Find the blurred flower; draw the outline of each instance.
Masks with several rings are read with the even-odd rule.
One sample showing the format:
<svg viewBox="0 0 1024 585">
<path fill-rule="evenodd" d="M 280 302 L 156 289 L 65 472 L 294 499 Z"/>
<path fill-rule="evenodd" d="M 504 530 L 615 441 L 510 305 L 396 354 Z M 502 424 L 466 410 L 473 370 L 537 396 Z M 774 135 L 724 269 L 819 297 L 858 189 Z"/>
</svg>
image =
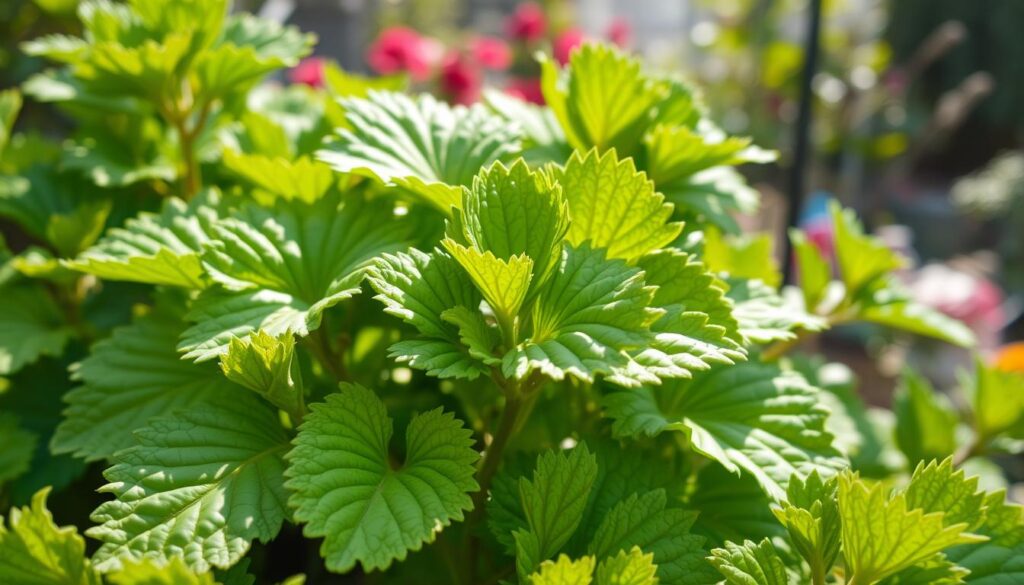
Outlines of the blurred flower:
<svg viewBox="0 0 1024 585">
<path fill-rule="evenodd" d="M 318 88 L 323 86 L 324 82 L 324 72 L 325 60 L 318 57 L 310 57 L 303 60 L 295 67 L 288 72 L 288 78 L 293 83 L 302 84 Z"/>
<path fill-rule="evenodd" d="M 561 33 L 553 42 L 553 53 L 556 60 L 563 65 L 568 63 L 570 55 L 573 49 L 583 44 L 585 36 L 581 30 L 574 28 L 570 28 Z"/>
<path fill-rule="evenodd" d="M 474 64 L 463 55 L 457 52 L 450 52 L 445 58 L 441 68 L 440 85 L 443 92 L 450 98 L 453 103 L 467 105 L 473 103 L 479 99 L 482 83 L 480 71 Z"/>
<path fill-rule="evenodd" d="M 389 74 L 408 72 L 413 80 L 422 81 L 430 77 L 433 65 L 437 62 L 441 49 L 436 41 L 423 37 L 413 30 L 403 27 L 393 27 L 384 30 L 369 48 L 367 60 L 371 68 L 379 74 Z"/>
<path fill-rule="evenodd" d="M 536 41 L 543 37 L 547 28 L 547 21 L 544 11 L 537 3 L 527 2 L 517 6 L 516 10 L 509 18 L 506 23 L 507 34 L 514 39 L 525 41 Z"/>
<path fill-rule="evenodd" d="M 1024 342 L 1016 342 L 1004 346 L 996 353 L 993 363 L 996 368 L 1003 371 L 1024 373 Z"/>
<path fill-rule="evenodd" d="M 492 37 L 476 37 L 470 44 L 470 50 L 473 55 L 475 60 L 484 68 L 494 70 L 502 70 L 506 69 L 511 65 L 512 59 L 512 52 L 510 48 L 503 40 Z"/>
<path fill-rule="evenodd" d="M 613 43 L 621 47 L 626 48 L 631 44 L 632 38 L 632 29 L 629 23 L 624 18 L 616 18 L 611 23 L 607 31 L 607 38 Z"/>
<path fill-rule="evenodd" d="M 513 96 L 532 103 L 543 105 L 545 102 L 543 95 L 539 78 L 510 78 L 506 86 L 506 93 Z"/>
</svg>

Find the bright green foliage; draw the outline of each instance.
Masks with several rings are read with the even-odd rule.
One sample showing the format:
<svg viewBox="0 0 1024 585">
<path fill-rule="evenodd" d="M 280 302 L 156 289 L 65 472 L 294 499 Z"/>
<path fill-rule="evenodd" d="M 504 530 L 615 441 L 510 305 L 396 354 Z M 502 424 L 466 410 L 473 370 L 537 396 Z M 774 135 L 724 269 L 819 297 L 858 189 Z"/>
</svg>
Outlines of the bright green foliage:
<svg viewBox="0 0 1024 585">
<path fill-rule="evenodd" d="M 827 287 L 831 279 L 831 267 L 815 244 L 809 240 L 803 232 L 792 228 L 788 234 L 794 250 L 801 289 L 808 309 L 813 310 L 817 308 L 824 298 Z"/>
<path fill-rule="evenodd" d="M 462 186 L 469 186 L 478 170 L 494 161 L 505 158 L 518 149 L 518 132 L 482 106 L 451 107 L 427 95 L 414 99 L 401 94 L 373 91 L 364 100 L 346 99 L 341 101 L 350 129 L 339 129 L 339 138 L 318 153 L 318 157 L 337 171 L 354 173 L 377 178 L 386 183 L 402 187 L 415 196 L 447 213 L 450 207 L 461 205 Z"/>
<path fill-rule="evenodd" d="M 652 180 L 659 185 L 670 185 L 680 180 L 704 170 L 723 165 L 730 165 L 745 162 L 745 158 L 740 155 L 742 150 L 750 144 L 750 139 L 729 138 L 719 142 L 711 142 L 695 130 L 685 126 L 658 125 L 645 135 L 644 142 L 646 157 L 646 168 Z"/>
<path fill-rule="evenodd" d="M 304 203 L 312 203 L 322 198 L 335 182 L 335 175 L 327 166 L 307 156 L 302 156 L 293 161 L 283 157 L 272 157 L 261 154 L 251 154 L 226 151 L 224 157 L 224 166 L 250 187 L 269 194 L 271 198 L 281 198 L 285 200 L 297 200 Z"/>
<path fill-rule="evenodd" d="M 270 336 L 262 329 L 244 339 L 234 338 L 229 342 L 228 352 L 220 359 L 221 369 L 228 380 L 248 388 L 263 397 L 269 402 L 297 419 L 301 418 L 304 409 L 303 402 L 303 387 L 298 363 L 294 361 L 295 339 L 287 333 L 277 338 Z"/>
<path fill-rule="evenodd" d="M 484 93 L 484 101 L 493 111 L 508 122 L 517 124 L 522 130 L 523 151 L 522 156 L 528 163 L 535 164 L 550 162 L 561 163 L 565 162 L 573 152 L 567 143 L 565 134 L 551 109 L 543 106 L 539 106 L 511 96 L 501 91 L 488 89 Z"/>
<path fill-rule="evenodd" d="M 22 98 L 20 92 L 16 89 L 10 89 L 0 92 L 0 155 L 2 155 L 6 146 L 10 140 L 12 128 L 22 104 Z"/>
<path fill-rule="evenodd" d="M 173 557 L 164 565 L 149 559 L 138 561 L 126 561 L 121 569 L 108 574 L 107 579 L 111 585 L 216 585 L 212 573 L 195 574 L 179 557 Z"/>
<path fill-rule="evenodd" d="M 840 552 L 840 519 L 837 498 L 837 480 L 834 476 L 824 481 L 816 470 L 804 479 L 796 477 L 789 483 L 785 500 L 771 511 L 786 528 L 794 546 L 809 564 L 812 574 L 821 580 L 828 574 Z"/>
<path fill-rule="evenodd" d="M 208 289 L 196 300 L 187 318 L 197 323 L 183 333 L 179 348 L 187 359 L 205 361 L 226 353 L 229 340 L 262 329 L 275 337 L 287 332 L 301 337 L 318 328 L 325 310 L 359 292 L 359 284 L 368 265 L 375 256 L 404 247 L 408 231 L 386 205 L 347 200 L 332 197 L 307 205 L 278 203 L 272 210 L 249 204 L 216 223 L 213 229 L 216 238 L 208 244 L 202 256 L 203 265 L 210 278 L 221 286 Z"/>
<path fill-rule="evenodd" d="M 613 430 L 617 436 L 654 436 L 667 431 L 683 432 L 696 451 L 715 460 L 734 473 L 749 473 L 760 483 L 765 492 L 774 498 L 784 498 L 786 485 L 794 473 L 802 477 L 815 470 L 830 476 L 845 463 L 832 444 L 832 436 L 823 429 L 828 412 L 818 401 L 819 390 L 809 385 L 799 374 L 784 371 L 774 364 L 746 362 L 729 367 L 718 367 L 706 373 L 696 374 L 692 380 L 681 380 L 658 387 L 610 393 L 605 398 L 605 415 L 614 419 Z"/>
<path fill-rule="evenodd" d="M 11 509 L 6 526 L 0 521 L 0 582 L 23 585 L 101 585 L 100 576 L 84 556 L 85 542 L 73 527 L 57 527 L 45 505 L 49 489 L 44 489 L 34 495 L 30 507 Z"/>
<path fill-rule="evenodd" d="M 985 501 L 985 520 L 974 532 L 990 538 L 985 543 L 957 546 L 946 552 L 949 559 L 970 571 L 966 581 L 970 583 L 989 585 L 1010 585 L 1024 579 L 1024 507 L 1006 501 L 1006 493 L 1002 491 L 986 494 Z"/>
<path fill-rule="evenodd" d="M 656 585 L 660 582 L 656 575 L 657 567 L 654 563 L 654 555 L 650 553 L 644 554 L 640 547 L 634 547 L 628 551 L 621 551 L 616 555 L 605 560 L 598 566 L 596 574 L 596 585 Z"/>
<path fill-rule="evenodd" d="M 45 355 L 52 356 L 60 355 L 65 345 L 72 336 L 72 330 L 64 324 L 57 306 L 37 285 L 25 284 L 0 287 L 0 295 L 4 299 L 0 309 L 0 376 L 14 373 Z"/>
<path fill-rule="evenodd" d="M 9 413 L 0 413 L 0 442 L 4 447 L 0 454 L 0 485 L 21 475 L 29 469 L 30 462 L 36 447 L 37 438 L 35 434 L 20 428 L 17 417 Z"/>
<path fill-rule="evenodd" d="M 896 419 L 895 439 L 898 446 L 912 464 L 933 459 L 942 459 L 953 454 L 957 449 L 956 434 L 958 416 L 946 397 L 936 392 L 926 380 L 915 372 L 908 370 L 903 374 L 900 386 L 893 398 L 893 409 Z"/>
<path fill-rule="evenodd" d="M 768 343 L 774 341 L 785 341 L 796 339 L 800 332 L 816 332 L 824 330 L 827 326 L 826 320 L 807 311 L 802 299 L 792 293 L 792 289 L 785 289 L 779 293 L 762 281 L 755 279 L 750 280 L 726 279 L 729 289 L 727 294 L 735 304 L 733 315 L 739 323 L 740 331 L 746 340 L 756 343 Z"/>
<path fill-rule="evenodd" d="M 871 282 L 890 273 L 904 265 L 904 259 L 888 248 L 879 240 L 864 234 L 863 229 L 852 210 L 844 209 L 833 201 L 830 208 L 835 234 L 836 255 L 842 280 L 851 296 L 856 296 Z"/>
<path fill-rule="evenodd" d="M 529 576 L 529 584 L 534 585 L 589 585 L 592 581 L 592 576 L 595 566 L 595 558 L 587 556 L 575 561 L 563 554 L 555 561 L 544 561 L 537 572 Z"/>
<path fill-rule="evenodd" d="M 325 537 L 321 550 L 329 569 L 343 573 L 359 562 L 365 570 L 385 569 L 395 560 L 404 560 L 407 554 L 434 540 L 444 526 L 462 519 L 464 512 L 473 508 L 469 493 L 480 489 L 473 477 L 473 466 L 479 455 L 473 450 L 469 432 L 459 420 L 439 408 L 414 417 L 406 430 L 405 462 L 393 468 L 388 454 L 393 428 L 382 401 L 362 386 L 343 384 L 340 393 L 328 395 L 326 402 L 311 405 L 311 414 L 302 425 L 288 458 L 288 487 L 292 492 L 290 500 L 297 521 L 305 524 L 304 533 L 310 537 Z"/>
<path fill-rule="evenodd" d="M 104 473 L 110 483 L 99 490 L 118 498 L 100 505 L 91 517 L 99 524 L 86 532 L 103 543 L 93 559 L 104 570 L 119 568 L 126 559 L 163 559 L 177 555 L 196 571 L 230 567 L 245 554 L 254 538 L 266 543 L 276 535 L 286 517 L 284 481 L 284 457 L 289 441 L 272 410 L 247 393 L 212 400 L 201 409 L 182 410 L 169 417 L 157 418 L 135 433 L 138 444 L 113 455 L 114 465 Z"/>
<path fill-rule="evenodd" d="M 570 244 L 578 246 L 587 242 L 591 247 L 606 248 L 608 257 L 633 261 L 654 250 L 665 247 L 676 239 L 682 229 L 682 223 L 668 221 L 672 218 L 673 206 L 664 202 L 664 196 L 655 192 L 654 185 L 642 172 L 637 172 L 631 159 L 620 160 L 613 150 L 602 155 L 594 148 L 585 155 L 574 153 L 562 168 L 556 168 L 551 174 L 562 187 L 573 219 L 566 239 Z"/>
<path fill-rule="evenodd" d="M 758 543 L 747 540 L 741 545 L 727 543 L 724 549 L 714 549 L 709 560 L 725 577 L 725 582 L 731 585 L 786 585 L 790 582 L 783 563 L 770 540 L 766 539 Z"/>
<path fill-rule="evenodd" d="M 928 464 L 920 463 L 915 470 L 910 482 L 905 491 L 908 508 L 923 510 L 927 513 L 944 513 L 944 523 L 951 524 L 963 523 L 973 531 L 984 519 L 985 494 L 978 491 L 978 477 L 967 478 L 963 470 L 954 470 L 951 458 L 947 458 L 940 463 L 933 460 Z"/>
<path fill-rule="evenodd" d="M 775 289 L 781 281 L 781 274 L 773 255 L 771 234 L 761 234 L 753 236 L 735 237 L 726 236 L 713 229 L 705 232 L 703 259 L 710 269 L 727 277 L 747 279 L 758 279 Z"/>
<path fill-rule="evenodd" d="M 526 299 L 533 274 L 533 260 L 524 254 L 514 255 L 506 259 L 496 257 L 491 251 L 481 252 L 476 248 L 467 248 L 450 239 L 444 239 L 443 245 L 452 257 L 463 268 L 501 322 L 514 333 L 514 321 Z"/>
<path fill-rule="evenodd" d="M 975 364 L 975 373 L 973 384 L 967 387 L 969 400 L 973 414 L 973 423 L 980 443 L 984 443 L 1004 433 L 1017 438 L 1024 438 L 1024 374 L 1001 371 L 978 360 Z"/>
<path fill-rule="evenodd" d="M 987 538 L 966 532 L 969 524 L 948 522 L 942 511 L 929 512 L 912 506 L 908 494 L 898 493 L 888 496 L 886 487 L 880 483 L 869 485 L 854 474 L 846 472 L 839 475 L 838 495 L 839 511 L 842 521 L 843 552 L 848 572 L 856 582 L 873 583 L 927 560 L 938 552 L 959 544 L 983 542 Z"/>
</svg>

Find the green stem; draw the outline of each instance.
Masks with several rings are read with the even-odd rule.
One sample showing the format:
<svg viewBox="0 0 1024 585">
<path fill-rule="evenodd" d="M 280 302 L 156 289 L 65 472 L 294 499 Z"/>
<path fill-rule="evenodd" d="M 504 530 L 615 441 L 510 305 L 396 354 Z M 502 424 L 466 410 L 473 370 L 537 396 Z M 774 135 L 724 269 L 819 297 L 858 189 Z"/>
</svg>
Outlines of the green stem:
<svg viewBox="0 0 1024 585">
<path fill-rule="evenodd" d="M 343 363 L 341 355 L 337 355 L 333 352 L 327 339 L 323 332 L 323 328 L 319 328 L 309 334 L 306 345 L 314 356 L 324 369 L 332 375 L 338 382 L 349 381 L 350 377 Z"/>
</svg>

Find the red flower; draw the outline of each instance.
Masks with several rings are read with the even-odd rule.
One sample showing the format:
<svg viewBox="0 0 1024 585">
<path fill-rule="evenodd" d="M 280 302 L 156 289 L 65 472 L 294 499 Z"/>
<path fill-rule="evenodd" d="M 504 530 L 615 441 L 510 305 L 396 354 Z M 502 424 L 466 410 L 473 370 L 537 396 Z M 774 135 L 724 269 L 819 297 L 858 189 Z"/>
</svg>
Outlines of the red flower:
<svg viewBox="0 0 1024 585">
<path fill-rule="evenodd" d="M 436 44 L 431 40 L 421 36 L 416 32 L 406 27 L 394 27 L 384 30 L 369 48 L 367 60 L 371 68 L 379 74 L 390 74 L 406 72 L 416 81 L 422 81 L 430 77 L 432 66 L 436 63 L 438 55 Z"/>
<path fill-rule="evenodd" d="M 512 59 L 512 52 L 508 45 L 500 39 L 492 37 L 478 37 L 471 42 L 470 49 L 476 61 L 484 68 L 494 70 L 502 70 L 506 69 L 511 65 Z"/>
<path fill-rule="evenodd" d="M 545 102 L 543 95 L 539 78 L 511 78 L 508 82 L 506 89 L 506 93 L 528 102 L 543 105 Z"/>
<path fill-rule="evenodd" d="M 303 60 L 295 67 L 288 72 L 289 80 L 293 83 L 307 85 L 313 87 L 322 87 L 324 84 L 324 67 L 325 63 L 324 59 L 317 57 L 310 57 Z"/>
<path fill-rule="evenodd" d="M 553 46 L 553 53 L 556 60 L 563 65 L 568 63 L 572 50 L 584 42 L 584 33 L 578 29 L 570 28 L 561 33 L 554 41 Z"/>
<path fill-rule="evenodd" d="M 619 18 L 615 18 L 607 30 L 607 36 L 610 41 L 620 47 L 626 48 L 631 44 L 632 36 L 632 29 L 629 23 L 625 19 Z"/>
<path fill-rule="evenodd" d="M 514 39 L 525 41 L 536 41 L 543 37 L 547 28 L 547 21 L 544 11 L 537 3 L 527 2 L 517 6 L 516 10 L 509 18 L 506 23 L 507 34 Z"/>
<path fill-rule="evenodd" d="M 456 52 L 451 52 L 445 58 L 441 70 L 440 81 L 441 89 L 450 99 L 453 103 L 466 105 L 476 102 L 479 98 L 482 84 L 480 70 L 462 55 Z"/>
</svg>

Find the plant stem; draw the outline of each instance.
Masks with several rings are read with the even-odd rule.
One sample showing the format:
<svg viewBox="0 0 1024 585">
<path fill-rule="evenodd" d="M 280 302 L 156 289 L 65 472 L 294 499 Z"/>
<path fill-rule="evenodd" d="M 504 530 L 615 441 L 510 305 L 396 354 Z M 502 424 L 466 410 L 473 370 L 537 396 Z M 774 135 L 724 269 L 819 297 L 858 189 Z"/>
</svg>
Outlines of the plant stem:
<svg viewBox="0 0 1024 585">
<path fill-rule="evenodd" d="M 307 346 L 324 369 L 330 373 L 338 382 L 344 381 L 348 381 L 350 378 L 342 362 L 341 356 L 334 354 L 326 337 L 323 332 L 323 328 L 319 328 L 310 333 L 307 339 Z"/>
<path fill-rule="evenodd" d="M 958 450 L 956 452 L 953 457 L 953 465 L 956 469 L 971 458 L 983 453 L 985 441 L 979 436 L 972 440 L 969 444 Z"/>
</svg>

